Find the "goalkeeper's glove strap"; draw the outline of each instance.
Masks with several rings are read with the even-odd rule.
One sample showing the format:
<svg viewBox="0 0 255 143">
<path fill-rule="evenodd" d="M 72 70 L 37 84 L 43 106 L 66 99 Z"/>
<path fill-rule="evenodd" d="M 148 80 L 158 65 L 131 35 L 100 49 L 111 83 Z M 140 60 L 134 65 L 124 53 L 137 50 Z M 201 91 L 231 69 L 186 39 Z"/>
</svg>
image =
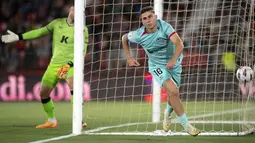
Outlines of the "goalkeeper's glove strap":
<svg viewBox="0 0 255 143">
<path fill-rule="evenodd" d="M 16 34 L 18 35 L 19 39 L 19 40 L 23 40 L 23 37 L 21 33 Z"/>
<path fill-rule="evenodd" d="M 71 67 L 73 67 L 73 62 L 71 61 L 70 60 L 67 64 Z"/>
</svg>

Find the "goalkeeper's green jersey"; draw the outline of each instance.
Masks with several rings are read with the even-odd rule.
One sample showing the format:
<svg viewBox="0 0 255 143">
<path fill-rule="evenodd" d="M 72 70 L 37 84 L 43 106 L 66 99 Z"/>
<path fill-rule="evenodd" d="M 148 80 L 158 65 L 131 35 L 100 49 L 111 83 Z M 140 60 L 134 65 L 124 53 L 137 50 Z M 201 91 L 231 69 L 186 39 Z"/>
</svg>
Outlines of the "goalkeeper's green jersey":
<svg viewBox="0 0 255 143">
<path fill-rule="evenodd" d="M 68 62 L 69 61 L 73 61 L 74 59 L 74 26 L 67 23 L 67 18 L 60 18 L 54 20 L 44 27 L 43 27 L 39 29 L 30 31 L 23 34 L 22 35 L 23 39 L 26 40 L 37 38 L 47 34 L 52 33 L 53 35 L 52 48 L 52 52 L 53 54 L 51 60 L 51 64 L 64 64 Z M 84 54 L 86 54 L 87 45 L 88 41 L 88 30 L 86 26 L 85 25 L 84 32 Z"/>
</svg>

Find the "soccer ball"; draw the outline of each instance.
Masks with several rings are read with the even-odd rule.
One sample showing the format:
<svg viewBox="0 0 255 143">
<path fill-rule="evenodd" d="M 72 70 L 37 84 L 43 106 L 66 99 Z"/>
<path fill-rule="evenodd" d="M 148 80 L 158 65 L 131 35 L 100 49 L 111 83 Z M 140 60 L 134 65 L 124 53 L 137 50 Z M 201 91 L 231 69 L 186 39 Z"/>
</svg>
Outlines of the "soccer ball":
<svg viewBox="0 0 255 143">
<path fill-rule="evenodd" d="M 237 70 L 236 75 L 237 79 L 241 82 L 248 82 L 252 80 L 253 80 L 254 76 L 254 72 L 252 68 L 247 66 L 243 66 L 241 67 Z"/>
</svg>

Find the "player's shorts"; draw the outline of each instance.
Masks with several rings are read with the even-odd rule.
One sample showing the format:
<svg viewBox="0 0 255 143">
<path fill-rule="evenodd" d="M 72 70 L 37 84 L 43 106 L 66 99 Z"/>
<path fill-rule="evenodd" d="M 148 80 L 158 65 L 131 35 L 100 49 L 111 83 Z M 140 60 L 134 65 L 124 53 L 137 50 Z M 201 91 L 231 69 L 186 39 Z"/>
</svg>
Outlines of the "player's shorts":
<svg viewBox="0 0 255 143">
<path fill-rule="evenodd" d="M 171 69 L 166 69 L 166 67 L 154 67 L 149 69 L 149 71 L 158 83 L 159 83 L 160 87 L 163 87 L 164 82 L 169 79 L 172 79 L 179 89 L 181 83 L 181 79 L 182 65 L 178 65 Z"/>
<path fill-rule="evenodd" d="M 62 64 L 49 64 L 49 65 L 42 78 L 42 82 L 41 80 L 42 85 L 47 86 L 51 88 L 55 88 L 55 87 L 59 80 L 58 76 L 55 74 L 57 74 L 57 70 L 64 65 Z M 73 75 L 73 68 L 70 68 L 70 69 L 67 74 L 66 78 L 72 77 Z"/>
</svg>

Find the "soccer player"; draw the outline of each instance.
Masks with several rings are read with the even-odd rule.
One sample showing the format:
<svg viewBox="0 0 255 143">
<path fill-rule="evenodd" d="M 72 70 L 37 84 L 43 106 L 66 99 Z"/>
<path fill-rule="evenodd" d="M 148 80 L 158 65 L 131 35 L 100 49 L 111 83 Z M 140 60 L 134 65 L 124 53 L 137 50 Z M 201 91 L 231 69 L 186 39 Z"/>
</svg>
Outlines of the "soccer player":
<svg viewBox="0 0 255 143">
<path fill-rule="evenodd" d="M 136 43 L 142 46 L 145 51 L 148 58 L 149 71 L 160 85 L 162 87 L 167 91 L 168 95 L 168 103 L 164 113 L 163 128 L 164 131 L 168 132 L 170 127 L 170 116 L 173 110 L 175 111 L 181 124 L 186 132 L 193 136 L 196 136 L 201 132 L 190 124 L 184 111 L 184 109 L 179 96 L 179 89 L 181 80 L 181 76 L 182 68 L 181 64 L 183 57 L 182 52 L 184 47 L 182 41 L 178 35 L 174 30 L 170 24 L 162 20 L 158 20 L 152 7 L 143 7 L 140 12 L 140 16 L 143 26 L 135 31 L 132 31 L 122 36 L 122 42 L 124 50 L 126 54 L 126 58 L 129 66 L 139 66 L 140 64 L 131 56 L 128 44 L 128 42 Z"/>
<path fill-rule="evenodd" d="M 54 111 L 54 104 L 50 96 L 51 91 L 53 90 L 60 79 L 65 79 L 70 89 L 70 94 L 73 95 L 73 71 L 74 49 L 74 7 L 71 7 L 67 18 L 60 18 L 54 20 L 44 27 L 21 34 L 16 34 L 8 30 L 9 35 L 3 35 L 1 40 L 5 43 L 9 43 L 14 42 L 21 40 L 28 40 L 37 38 L 45 35 L 50 33 L 53 34 L 53 40 L 52 45 L 53 55 L 47 69 L 42 78 L 41 83 L 40 95 L 42 104 L 45 112 L 47 113 L 48 119 L 45 123 L 40 125 L 36 126 L 36 128 L 57 128 L 57 122 Z M 84 54 L 86 51 L 88 40 L 88 31 L 85 25 L 84 36 L 85 40 L 84 41 Z M 80 123 L 84 128 L 88 125 L 85 123 Z M 71 103 L 73 98 L 71 95 Z"/>
</svg>

